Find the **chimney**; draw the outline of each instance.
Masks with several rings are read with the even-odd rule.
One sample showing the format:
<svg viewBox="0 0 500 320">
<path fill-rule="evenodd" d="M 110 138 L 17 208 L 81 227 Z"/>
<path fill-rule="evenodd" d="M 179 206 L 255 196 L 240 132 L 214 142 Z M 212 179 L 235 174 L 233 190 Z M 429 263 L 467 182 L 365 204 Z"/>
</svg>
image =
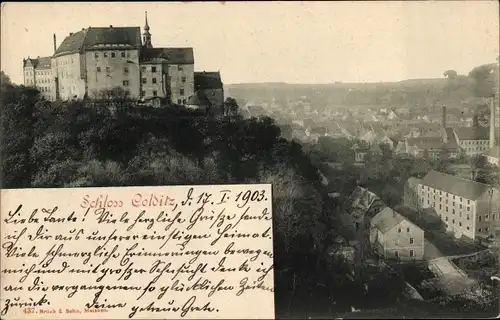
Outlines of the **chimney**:
<svg viewBox="0 0 500 320">
<path fill-rule="evenodd" d="M 72 32 L 68 35 L 72 36 L 74 34 Z"/>
<path fill-rule="evenodd" d="M 489 142 L 489 146 L 491 150 L 495 145 L 495 129 L 496 131 L 495 122 L 496 118 L 495 111 L 495 99 L 496 98 L 492 97 L 490 99 L 490 109 L 491 107 L 490 114 L 490 127 Z"/>
<path fill-rule="evenodd" d="M 442 107 L 442 125 L 443 129 L 446 128 L 446 107 L 444 104 Z"/>
<path fill-rule="evenodd" d="M 108 27 L 113 28 L 113 26 L 111 25 Z"/>
<path fill-rule="evenodd" d="M 54 32 L 53 37 L 53 43 L 54 55 L 56 52 L 56 35 Z"/>
<path fill-rule="evenodd" d="M 472 127 L 474 128 L 478 128 L 479 124 L 478 115 L 476 114 L 473 115 L 473 120 Z"/>
</svg>

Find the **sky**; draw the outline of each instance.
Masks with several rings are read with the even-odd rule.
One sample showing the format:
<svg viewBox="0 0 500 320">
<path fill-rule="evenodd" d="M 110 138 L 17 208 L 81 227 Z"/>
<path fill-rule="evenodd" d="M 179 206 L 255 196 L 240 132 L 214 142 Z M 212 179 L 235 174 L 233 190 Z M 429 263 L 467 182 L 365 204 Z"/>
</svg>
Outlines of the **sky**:
<svg viewBox="0 0 500 320">
<path fill-rule="evenodd" d="M 22 83 L 22 60 L 27 57 L 48 56 L 53 54 L 53 34 L 56 34 L 58 45 L 71 33 L 88 27 L 135 26 L 144 27 L 144 13 L 146 10 L 154 47 L 194 47 L 195 71 L 220 71 L 224 84 L 266 82 L 311 83 L 400 81 L 406 79 L 443 77 L 444 70 L 452 69 L 466 75 L 474 66 L 495 62 L 499 54 L 499 6 L 497 1 L 426 1 L 404 2 L 391 1 L 349 2 L 313 2 L 220 2 L 200 3 L 111 2 L 105 3 L 25 2 L 1 3 L 1 70 L 7 73 L 13 82 Z"/>
</svg>

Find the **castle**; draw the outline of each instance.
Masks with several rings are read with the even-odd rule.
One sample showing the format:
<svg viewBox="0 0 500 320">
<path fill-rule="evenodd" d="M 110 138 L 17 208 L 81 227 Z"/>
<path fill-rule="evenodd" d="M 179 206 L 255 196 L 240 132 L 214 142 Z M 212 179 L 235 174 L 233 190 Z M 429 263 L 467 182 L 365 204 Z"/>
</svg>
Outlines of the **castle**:
<svg viewBox="0 0 500 320">
<path fill-rule="evenodd" d="M 141 40 L 140 27 L 90 27 L 74 33 L 70 33 L 57 49 L 55 33 L 54 36 L 54 53 L 51 57 L 23 58 L 24 84 L 38 89 L 43 97 L 49 100 L 62 100 L 92 98 L 97 98 L 102 91 L 118 88 L 128 91 L 131 98 L 142 101 L 161 101 L 195 108 L 206 107 L 217 107 L 223 104 L 224 95 L 220 72 L 195 72 L 193 48 L 154 48 L 146 11 L 144 31 Z"/>
</svg>

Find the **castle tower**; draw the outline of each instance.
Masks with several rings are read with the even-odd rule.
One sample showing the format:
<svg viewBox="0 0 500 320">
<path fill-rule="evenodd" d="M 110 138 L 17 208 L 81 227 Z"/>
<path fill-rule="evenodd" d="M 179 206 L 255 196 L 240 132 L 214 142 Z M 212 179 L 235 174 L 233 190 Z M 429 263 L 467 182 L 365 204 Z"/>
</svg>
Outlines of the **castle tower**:
<svg viewBox="0 0 500 320">
<path fill-rule="evenodd" d="M 147 48 L 151 48 L 153 47 L 151 41 L 151 35 L 149 32 L 150 28 L 148 24 L 147 15 L 147 10 L 145 13 L 145 23 L 143 35 L 143 47 Z"/>
</svg>

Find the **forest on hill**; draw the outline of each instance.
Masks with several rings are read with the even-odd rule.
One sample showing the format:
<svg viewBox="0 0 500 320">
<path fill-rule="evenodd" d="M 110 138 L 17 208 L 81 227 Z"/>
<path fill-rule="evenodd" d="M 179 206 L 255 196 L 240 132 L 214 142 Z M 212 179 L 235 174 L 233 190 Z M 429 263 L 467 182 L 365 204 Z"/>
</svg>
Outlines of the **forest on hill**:
<svg viewBox="0 0 500 320">
<path fill-rule="evenodd" d="M 247 102 L 261 103 L 273 101 L 284 104 L 288 101 L 299 101 L 304 99 L 319 111 L 329 106 L 359 106 L 404 107 L 419 107 L 430 106 L 437 102 L 446 104 L 452 108 L 466 106 L 474 107 L 485 102 L 482 98 L 487 98 L 494 92 L 494 88 L 498 85 L 498 63 L 490 63 L 473 68 L 468 75 L 461 75 L 453 70 L 446 70 L 443 74 L 443 78 L 433 79 L 412 79 L 395 82 L 361 83 L 343 83 L 339 82 L 328 84 L 297 84 L 277 83 L 231 84 L 225 86 L 225 92 L 236 98 L 241 105 Z"/>
</svg>

